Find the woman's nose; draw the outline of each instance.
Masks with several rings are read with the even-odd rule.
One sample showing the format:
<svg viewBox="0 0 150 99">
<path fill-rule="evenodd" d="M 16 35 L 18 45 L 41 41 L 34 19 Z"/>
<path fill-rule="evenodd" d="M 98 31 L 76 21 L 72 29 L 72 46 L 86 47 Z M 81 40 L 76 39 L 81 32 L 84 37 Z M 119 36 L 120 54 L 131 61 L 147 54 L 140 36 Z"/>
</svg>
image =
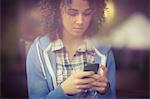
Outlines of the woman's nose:
<svg viewBox="0 0 150 99">
<path fill-rule="evenodd" d="M 83 18 L 82 14 L 79 14 L 76 19 L 76 23 L 79 24 L 83 24 Z"/>
</svg>

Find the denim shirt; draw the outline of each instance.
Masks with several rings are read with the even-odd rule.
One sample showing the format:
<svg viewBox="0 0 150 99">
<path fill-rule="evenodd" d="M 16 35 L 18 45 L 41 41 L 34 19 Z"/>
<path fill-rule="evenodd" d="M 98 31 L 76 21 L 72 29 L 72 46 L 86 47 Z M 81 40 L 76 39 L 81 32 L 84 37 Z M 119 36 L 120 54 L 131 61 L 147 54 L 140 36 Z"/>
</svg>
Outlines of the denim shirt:
<svg viewBox="0 0 150 99">
<path fill-rule="evenodd" d="M 28 91 L 29 99 L 72 99 L 72 96 L 66 95 L 63 91 L 60 86 L 55 85 L 55 77 L 54 77 L 56 74 L 56 66 L 55 53 L 54 53 L 51 51 L 46 49 L 49 49 L 50 41 L 48 36 L 44 36 L 42 37 L 38 37 L 31 46 L 27 56 L 26 65 L 27 76 L 28 86 Z M 106 64 L 105 64 L 108 70 L 108 78 L 110 85 L 110 86 L 105 94 L 101 95 L 100 93 L 96 92 L 94 99 L 101 99 L 105 98 L 114 99 L 116 98 L 116 90 L 115 75 L 116 71 L 114 57 L 112 52 L 109 47 L 104 46 L 100 46 L 95 48 L 101 53 L 107 57 Z M 44 58 L 45 50 L 47 50 L 47 59 L 50 59 L 51 67 L 53 73 L 51 74 L 49 66 L 45 57 Z M 100 63 L 102 62 L 102 58 L 98 55 L 96 55 L 95 59 L 95 63 Z M 55 75 L 52 75 L 53 74 Z"/>
</svg>

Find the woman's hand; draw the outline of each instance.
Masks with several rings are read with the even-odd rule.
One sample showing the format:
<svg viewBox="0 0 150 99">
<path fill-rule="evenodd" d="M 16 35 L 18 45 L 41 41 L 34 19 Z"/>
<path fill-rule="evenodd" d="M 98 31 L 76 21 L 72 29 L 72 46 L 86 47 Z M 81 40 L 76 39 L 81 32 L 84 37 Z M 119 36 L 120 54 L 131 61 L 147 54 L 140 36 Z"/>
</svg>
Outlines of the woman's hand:
<svg viewBox="0 0 150 99">
<path fill-rule="evenodd" d="M 95 90 L 96 90 L 100 93 L 102 94 L 105 93 L 109 85 L 109 83 L 107 75 L 107 68 L 105 66 L 99 65 L 101 69 L 98 73 L 99 74 L 95 74 L 91 77 L 95 79 L 95 81 L 91 83 L 91 84 Z"/>
<path fill-rule="evenodd" d="M 65 94 L 67 94 L 71 95 L 76 94 L 82 92 L 87 89 L 92 87 L 90 83 L 92 83 L 94 80 L 91 76 L 95 73 L 93 72 L 90 71 L 90 72 L 79 71 L 72 74 L 72 75 L 61 84 L 61 87 Z"/>
</svg>

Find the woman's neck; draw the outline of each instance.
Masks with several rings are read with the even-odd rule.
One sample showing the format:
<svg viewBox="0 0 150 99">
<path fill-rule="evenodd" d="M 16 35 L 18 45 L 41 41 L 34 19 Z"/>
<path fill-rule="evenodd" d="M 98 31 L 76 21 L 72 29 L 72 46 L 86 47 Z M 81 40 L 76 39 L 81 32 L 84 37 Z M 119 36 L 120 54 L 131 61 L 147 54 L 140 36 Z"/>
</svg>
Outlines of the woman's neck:
<svg viewBox="0 0 150 99">
<path fill-rule="evenodd" d="M 78 47 L 82 41 L 83 37 L 76 37 L 69 35 L 65 35 L 67 34 L 63 33 L 62 40 L 67 51 L 70 59 L 72 59 L 74 54 L 75 54 L 76 51 Z"/>
<path fill-rule="evenodd" d="M 70 35 L 69 35 L 65 33 L 63 33 L 62 39 L 65 46 L 68 47 L 66 46 L 73 47 L 77 47 L 81 42 L 83 38 L 84 37 L 77 37 Z"/>
</svg>

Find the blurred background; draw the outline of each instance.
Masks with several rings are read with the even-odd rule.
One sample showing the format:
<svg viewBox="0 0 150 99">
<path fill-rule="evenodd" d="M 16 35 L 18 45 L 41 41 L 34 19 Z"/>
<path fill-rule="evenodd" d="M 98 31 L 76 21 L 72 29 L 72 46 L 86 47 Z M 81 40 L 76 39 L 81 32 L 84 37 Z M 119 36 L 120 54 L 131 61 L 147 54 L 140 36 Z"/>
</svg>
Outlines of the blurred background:
<svg viewBox="0 0 150 99">
<path fill-rule="evenodd" d="M 150 95 L 149 87 L 150 89 L 149 82 L 149 77 L 150 55 L 150 0 L 108 0 L 107 8 L 105 12 L 106 22 L 98 35 L 96 35 L 96 39 L 104 44 L 110 44 L 113 50 L 116 62 L 117 67 L 116 68 L 117 71 L 116 76 L 117 94 L 117 98 L 145 98 L 149 99 L 149 93 Z M 27 93 L 27 83 L 26 72 L 25 68 L 26 54 L 30 46 L 35 38 L 40 35 L 43 35 L 43 28 L 40 22 L 41 20 L 41 16 L 39 12 L 39 8 L 37 4 L 40 0 L 1 0 L 1 17 L 0 15 L 1 21 L 1 54 L 0 52 L 1 60 L 1 76 L 0 82 L 1 86 L 0 94 L 1 98 L 28 98 Z"/>
</svg>

